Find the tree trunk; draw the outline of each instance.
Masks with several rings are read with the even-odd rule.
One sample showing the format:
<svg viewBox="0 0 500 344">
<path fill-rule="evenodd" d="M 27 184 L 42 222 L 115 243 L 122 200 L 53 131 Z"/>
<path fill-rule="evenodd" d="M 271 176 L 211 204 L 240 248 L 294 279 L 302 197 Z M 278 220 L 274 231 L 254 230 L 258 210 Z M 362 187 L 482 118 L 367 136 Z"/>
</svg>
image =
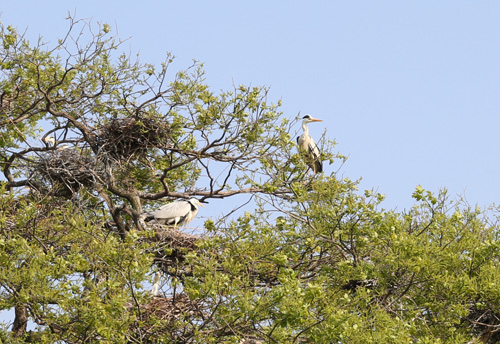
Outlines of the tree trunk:
<svg viewBox="0 0 500 344">
<path fill-rule="evenodd" d="M 28 316 L 27 308 L 23 305 L 17 305 L 15 308 L 15 319 L 12 327 L 12 331 L 14 335 L 14 336 L 18 337 L 24 335 L 26 331 L 27 326 Z"/>
</svg>

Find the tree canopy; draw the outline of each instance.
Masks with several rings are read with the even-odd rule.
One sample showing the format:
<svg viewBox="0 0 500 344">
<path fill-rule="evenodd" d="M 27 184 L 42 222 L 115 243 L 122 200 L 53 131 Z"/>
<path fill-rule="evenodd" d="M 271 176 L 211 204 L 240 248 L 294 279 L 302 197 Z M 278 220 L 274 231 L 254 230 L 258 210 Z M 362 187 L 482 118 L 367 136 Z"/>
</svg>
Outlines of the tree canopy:
<svg viewBox="0 0 500 344">
<path fill-rule="evenodd" d="M 215 93 L 206 83 L 202 64 L 196 61 L 183 70 L 171 72 L 174 56 L 168 53 L 160 66 L 141 62 L 138 57 L 121 52 L 122 44 L 107 25 L 70 19 L 68 32 L 56 43 L 30 42 L 12 26 L 0 26 L 0 163 L 4 177 L 0 183 L 0 310 L 11 310 L 12 318 L 0 327 L 0 341 L 10 343 L 488 343 L 500 342 L 500 287 L 498 220 L 496 209 L 484 210 L 450 198 L 444 190 L 433 193 L 417 186 L 414 193 L 415 205 L 405 212 L 383 209 L 383 194 L 358 190 L 358 183 L 334 172 L 310 175 L 294 144 L 296 120 L 280 112 L 281 101 L 269 101 L 268 88 L 236 85 Z M 215 203 L 237 200 L 223 217 L 209 216 L 202 232 L 142 224 L 139 214 L 166 202 L 193 197 L 207 203 L 206 214 Z M 334 141 L 320 139 L 323 161 L 341 163 L 346 159 L 334 150 Z M 160 277 L 159 295 L 150 293 L 155 275 Z M 245 204 L 253 209 L 247 212 L 233 212 Z"/>
</svg>

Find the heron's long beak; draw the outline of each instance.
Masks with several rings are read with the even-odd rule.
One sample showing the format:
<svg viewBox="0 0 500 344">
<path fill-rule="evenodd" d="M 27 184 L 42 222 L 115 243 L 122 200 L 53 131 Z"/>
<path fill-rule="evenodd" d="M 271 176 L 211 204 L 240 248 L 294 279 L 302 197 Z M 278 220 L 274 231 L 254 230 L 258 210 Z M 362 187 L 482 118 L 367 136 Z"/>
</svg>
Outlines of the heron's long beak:
<svg viewBox="0 0 500 344">
<path fill-rule="evenodd" d="M 318 119 L 312 118 L 314 119 L 310 119 L 311 122 L 321 122 L 324 120 Z"/>
<path fill-rule="evenodd" d="M 199 205 L 202 207 L 206 207 L 201 203 L 199 201 Z"/>
</svg>

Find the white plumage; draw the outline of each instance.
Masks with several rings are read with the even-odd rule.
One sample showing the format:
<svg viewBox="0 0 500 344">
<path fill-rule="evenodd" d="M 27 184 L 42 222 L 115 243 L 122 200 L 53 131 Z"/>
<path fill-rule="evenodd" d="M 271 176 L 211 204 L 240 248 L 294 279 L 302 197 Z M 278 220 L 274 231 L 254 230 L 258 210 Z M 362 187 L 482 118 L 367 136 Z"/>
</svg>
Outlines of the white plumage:
<svg viewBox="0 0 500 344">
<path fill-rule="evenodd" d="M 55 138 L 54 138 L 50 135 L 48 135 L 39 139 L 47 145 L 51 146 L 55 146 L 56 142 Z"/>
<path fill-rule="evenodd" d="M 158 296 L 160 295 L 159 290 L 159 283 L 161 274 L 158 270 L 158 272 L 156 272 L 153 280 L 153 286 L 151 291 L 151 295 L 154 296 Z"/>
<path fill-rule="evenodd" d="M 194 219 L 198 212 L 198 206 L 204 206 L 195 197 L 188 200 L 178 201 L 166 204 L 154 211 L 144 213 L 143 215 L 145 222 L 153 221 L 157 224 L 179 226 L 185 226 Z"/>
<path fill-rule="evenodd" d="M 297 142 L 299 150 L 308 166 L 312 169 L 314 173 L 321 173 L 323 170 L 320 152 L 313 138 L 309 134 L 309 129 L 307 124 L 313 122 L 320 122 L 323 120 L 313 118 L 310 114 L 303 117 L 302 127 L 304 132 L 301 136 L 297 137 Z"/>
</svg>

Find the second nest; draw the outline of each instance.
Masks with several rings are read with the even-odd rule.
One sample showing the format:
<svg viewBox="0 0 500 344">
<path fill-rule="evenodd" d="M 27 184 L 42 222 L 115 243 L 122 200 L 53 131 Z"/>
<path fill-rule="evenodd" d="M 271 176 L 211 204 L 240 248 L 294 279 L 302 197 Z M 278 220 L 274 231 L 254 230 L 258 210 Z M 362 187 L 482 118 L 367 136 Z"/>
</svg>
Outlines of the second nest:
<svg viewBox="0 0 500 344">
<path fill-rule="evenodd" d="M 41 155 L 31 166 L 32 174 L 32 181 L 43 187 L 48 187 L 53 194 L 64 196 L 69 196 L 76 192 L 82 187 L 89 187 L 94 185 L 99 177 L 103 175 L 103 171 L 92 157 L 79 154 L 76 150 L 68 148 L 59 151 L 57 150 Z"/>
<path fill-rule="evenodd" d="M 127 118 L 116 118 L 111 120 L 100 128 L 95 137 L 95 143 L 101 153 L 107 154 L 117 159 L 125 159 L 145 153 L 148 149 L 164 145 L 165 139 L 169 137 L 170 131 L 169 123 L 165 123 L 155 118 L 143 118 L 139 119 Z"/>
</svg>

